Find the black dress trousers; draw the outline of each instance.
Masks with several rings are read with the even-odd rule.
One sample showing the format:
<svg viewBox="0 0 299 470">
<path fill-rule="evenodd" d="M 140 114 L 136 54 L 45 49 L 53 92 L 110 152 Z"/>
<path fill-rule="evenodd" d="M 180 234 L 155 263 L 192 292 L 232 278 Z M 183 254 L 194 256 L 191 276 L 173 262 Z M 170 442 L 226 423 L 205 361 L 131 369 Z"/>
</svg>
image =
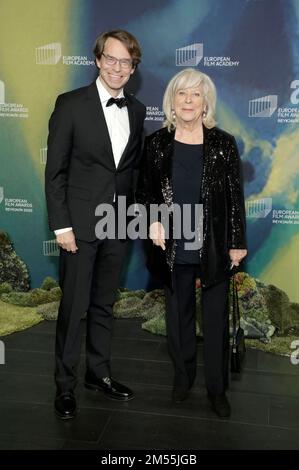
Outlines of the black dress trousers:
<svg viewBox="0 0 299 470">
<path fill-rule="evenodd" d="M 75 389 L 77 381 L 77 369 L 80 357 L 81 341 L 81 319 L 87 312 L 86 351 L 86 369 L 97 377 L 110 376 L 110 352 L 113 316 L 112 310 L 115 299 L 124 258 L 126 253 L 128 242 L 123 240 L 111 240 L 107 239 L 90 242 L 77 240 L 78 251 L 74 254 L 61 249 L 60 258 L 60 286 L 62 290 L 62 297 L 59 309 L 56 332 L 55 356 L 56 360 L 55 379 L 59 393 Z"/>
<path fill-rule="evenodd" d="M 197 359 L 196 354 L 197 349 L 196 332 L 196 307 L 195 280 L 199 272 L 198 265 L 186 265 L 175 265 L 173 272 L 173 290 L 165 285 L 167 340 L 169 352 L 174 366 L 174 387 L 187 389 L 192 387 L 196 374 Z M 229 321 L 227 300 L 229 281 L 226 280 L 214 286 L 202 290 L 202 321 L 204 341 L 204 366 L 206 386 L 208 391 L 215 395 L 224 393 L 228 385 Z"/>
</svg>

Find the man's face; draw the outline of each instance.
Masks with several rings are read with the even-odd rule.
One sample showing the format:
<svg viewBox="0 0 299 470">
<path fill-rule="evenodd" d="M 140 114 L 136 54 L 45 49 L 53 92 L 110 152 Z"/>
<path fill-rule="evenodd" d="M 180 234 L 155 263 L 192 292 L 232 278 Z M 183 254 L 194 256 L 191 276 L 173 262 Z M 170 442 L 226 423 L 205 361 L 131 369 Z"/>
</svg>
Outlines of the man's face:
<svg viewBox="0 0 299 470">
<path fill-rule="evenodd" d="M 117 39 L 109 37 L 106 41 L 103 53 L 100 59 L 96 59 L 97 66 L 100 68 L 100 79 L 107 90 L 112 96 L 116 97 L 134 72 L 135 68 L 131 65 L 131 57 L 124 44 Z M 118 59 L 114 65 L 114 59 Z"/>
</svg>

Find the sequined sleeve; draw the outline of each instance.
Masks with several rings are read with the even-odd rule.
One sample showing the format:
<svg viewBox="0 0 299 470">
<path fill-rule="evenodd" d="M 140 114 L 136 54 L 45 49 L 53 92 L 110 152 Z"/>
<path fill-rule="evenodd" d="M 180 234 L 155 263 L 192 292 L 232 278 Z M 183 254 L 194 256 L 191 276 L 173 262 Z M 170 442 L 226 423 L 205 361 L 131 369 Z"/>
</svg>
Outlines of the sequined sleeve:
<svg viewBox="0 0 299 470">
<path fill-rule="evenodd" d="M 229 143 L 227 162 L 227 169 L 226 173 L 228 192 L 228 205 L 229 227 L 228 242 L 229 248 L 238 249 L 246 249 L 246 227 L 245 206 L 244 201 L 243 178 L 241 165 L 241 161 L 239 154 L 235 138 L 232 138 Z"/>
<path fill-rule="evenodd" d="M 150 204 L 156 203 L 154 192 L 153 176 L 154 168 L 153 162 L 154 158 L 153 152 L 151 148 L 151 141 L 148 136 L 146 139 L 145 137 L 144 147 L 140 164 L 140 169 L 138 182 L 136 195 L 136 199 L 137 203 L 144 204 L 148 209 Z"/>
</svg>

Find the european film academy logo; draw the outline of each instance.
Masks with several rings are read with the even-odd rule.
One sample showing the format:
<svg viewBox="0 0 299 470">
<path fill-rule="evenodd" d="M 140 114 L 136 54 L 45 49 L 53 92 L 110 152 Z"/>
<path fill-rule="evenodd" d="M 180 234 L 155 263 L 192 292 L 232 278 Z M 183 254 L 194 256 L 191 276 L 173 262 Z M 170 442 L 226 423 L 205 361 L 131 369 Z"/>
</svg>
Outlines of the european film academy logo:
<svg viewBox="0 0 299 470">
<path fill-rule="evenodd" d="M 47 161 L 47 147 L 43 148 L 41 148 L 40 151 L 40 163 L 45 165 Z"/>
<path fill-rule="evenodd" d="M 276 110 L 277 109 L 278 97 L 277 95 L 270 95 L 255 99 L 249 101 L 249 107 L 248 116 L 251 117 L 261 117 L 265 118 L 273 116 L 272 115 Z"/>
<path fill-rule="evenodd" d="M 184 66 L 182 67 L 191 66 L 197 66 L 202 59 L 203 57 L 203 44 L 201 43 L 194 43 L 194 44 L 183 47 L 176 49 L 176 66 Z"/>
<path fill-rule="evenodd" d="M 0 105 L 5 103 L 5 86 L 3 81 L 0 81 Z"/>
<path fill-rule="evenodd" d="M 299 210 L 291 209 L 272 209 L 272 198 L 262 198 L 257 200 L 247 201 L 246 204 L 246 214 L 247 218 L 257 219 L 266 218 L 272 210 L 272 224 L 286 224 L 299 225 Z"/>
<path fill-rule="evenodd" d="M 278 95 L 270 95 L 255 99 L 249 101 L 249 111 L 248 113 L 249 117 L 258 117 L 267 118 L 271 117 L 276 110 L 277 109 L 277 123 L 282 124 L 299 123 L 299 79 L 293 79 L 290 84 L 290 97 L 289 102 L 286 106 L 277 108 L 278 101 Z"/>
<path fill-rule="evenodd" d="M 203 56 L 203 43 L 195 43 L 176 49 L 175 54 L 175 60 L 176 66 L 184 66 L 182 67 L 191 66 L 196 66 L 203 60 L 203 66 L 208 67 L 223 67 L 227 66 L 231 67 L 235 67 L 239 65 L 239 61 L 232 60 L 231 57 L 223 56 Z"/>
<path fill-rule="evenodd" d="M 271 212 L 272 208 L 272 198 L 264 198 L 260 199 L 246 202 L 246 214 L 247 218 L 265 218 Z"/>
<path fill-rule="evenodd" d="M 52 240 L 44 241 L 43 242 L 43 255 L 46 256 L 59 256 L 59 251 L 60 253 L 59 247 L 55 239 Z"/>
<path fill-rule="evenodd" d="M 62 56 L 62 48 L 61 43 L 57 42 L 52 43 L 37 47 L 35 50 L 36 65 L 57 65 L 61 58 L 64 65 L 94 65 L 94 60 L 90 60 L 87 56 Z"/>
<path fill-rule="evenodd" d="M 61 44 L 59 43 L 53 43 L 38 47 L 36 49 L 36 64 L 41 65 L 56 65 L 59 61 L 62 55 L 61 50 Z"/>
<path fill-rule="evenodd" d="M 19 103 L 6 103 L 5 98 L 5 84 L 4 82 L 0 80 L 0 117 L 4 117 L 5 118 L 9 117 L 28 118 L 29 114 L 29 112 L 28 108 L 24 107 L 24 105 Z"/>
</svg>

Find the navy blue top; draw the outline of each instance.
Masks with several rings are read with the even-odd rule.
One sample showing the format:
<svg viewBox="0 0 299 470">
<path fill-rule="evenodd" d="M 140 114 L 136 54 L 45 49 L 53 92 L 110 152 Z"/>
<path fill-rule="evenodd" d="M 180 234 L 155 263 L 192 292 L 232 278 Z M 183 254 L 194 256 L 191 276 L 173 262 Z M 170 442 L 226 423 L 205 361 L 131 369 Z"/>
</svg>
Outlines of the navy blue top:
<svg viewBox="0 0 299 470">
<path fill-rule="evenodd" d="M 190 220 L 192 221 L 188 225 L 193 233 L 195 229 L 195 204 L 200 203 L 201 193 L 200 195 L 203 167 L 203 144 L 187 144 L 174 140 L 174 148 L 172 172 L 173 184 L 173 202 L 180 206 L 181 212 L 181 220 L 177 220 L 174 215 L 174 228 L 181 224 L 181 238 L 176 240 L 177 244 L 175 262 L 177 264 L 199 264 L 199 253 L 198 249 L 194 250 L 186 250 L 184 244 L 194 241 L 194 236 L 190 238 L 190 234 L 186 237 L 183 231 L 183 204 L 190 204 L 189 212 L 191 215 Z M 185 224 L 187 222 L 185 218 Z"/>
</svg>

